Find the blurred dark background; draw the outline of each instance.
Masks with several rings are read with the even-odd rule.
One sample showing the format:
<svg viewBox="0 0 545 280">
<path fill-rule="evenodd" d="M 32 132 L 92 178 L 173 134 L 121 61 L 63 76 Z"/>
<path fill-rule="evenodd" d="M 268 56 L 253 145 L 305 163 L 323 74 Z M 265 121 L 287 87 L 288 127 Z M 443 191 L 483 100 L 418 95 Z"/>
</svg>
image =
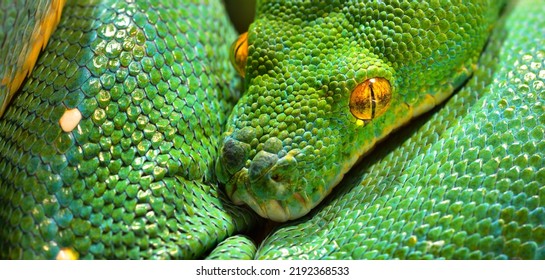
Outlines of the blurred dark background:
<svg viewBox="0 0 545 280">
<path fill-rule="evenodd" d="M 223 0 L 230 18 L 238 32 L 242 33 L 247 31 L 249 25 L 253 20 L 255 12 L 255 0 Z"/>
</svg>

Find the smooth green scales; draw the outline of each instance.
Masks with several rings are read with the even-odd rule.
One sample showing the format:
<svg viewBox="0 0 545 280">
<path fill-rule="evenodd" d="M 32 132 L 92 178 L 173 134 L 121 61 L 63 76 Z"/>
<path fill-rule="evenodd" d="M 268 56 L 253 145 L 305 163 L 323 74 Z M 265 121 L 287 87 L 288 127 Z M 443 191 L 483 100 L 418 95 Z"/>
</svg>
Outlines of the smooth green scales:
<svg viewBox="0 0 545 280">
<path fill-rule="evenodd" d="M 543 139 L 543 59 L 543 34 L 538 1 L 520 7 L 498 31 L 476 75 L 458 94 L 432 115 L 420 119 L 384 143 L 352 172 L 330 199 L 308 216 L 273 233 L 261 246 L 257 258 L 330 258 L 429 258 L 434 257 L 457 258 L 543 258 L 545 179 L 542 157 L 545 146 Z M 140 154 L 132 137 L 122 137 L 116 142 L 111 137 L 110 158 L 121 157 L 115 185 L 104 173 L 100 155 L 103 144 L 94 132 L 82 138 L 75 129 L 72 145 L 61 149 L 36 148 L 22 156 L 7 147 L 25 147 L 15 136 L 20 129 L 20 138 L 56 143 L 39 129 L 57 126 L 58 135 L 64 135 L 58 127 L 58 121 L 68 103 L 61 103 L 56 91 L 44 97 L 34 97 L 28 80 L 25 93 L 20 93 L 2 120 L 1 163 L 3 180 L 22 183 L 19 189 L 0 187 L 0 222 L 4 225 L 0 235 L 3 240 L 0 250 L 4 257 L 55 257 L 59 247 L 74 247 L 83 258 L 120 257 L 142 258 L 191 257 L 200 256 L 220 240 L 255 221 L 255 216 L 239 208 L 234 208 L 223 198 L 214 198 L 217 190 L 212 184 L 209 191 L 199 182 L 200 178 L 210 179 L 210 172 L 187 172 L 182 162 L 177 172 L 165 173 L 159 184 L 123 186 L 123 182 L 132 183 L 140 181 L 133 176 L 160 178 L 161 172 L 154 173 L 156 166 L 165 167 L 159 159 L 149 170 L 115 152 L 114 142 L 129 150 L 135 148 L 135 158 L 158 159 L 161 154 Z M 32 157 L 52 165 L 39 164 L 28 180 L 46 180 L 59 170 L 75 170 L 86 175 L 88 185 L 66 184 L 66 180 L 83 181 L 69 176 L 49 181 L 46 187 L 29 188 L 15 172 L 32 168 Z M 79 125 L 86 131 L 97 124 L 96 111 L 83 108 L 103 108 L 106 118 L 100 127 L 110 119 L 99 90 L 93 95 L 77 90 L 84 118 Z M 242 257 L 251 256 L 254 249 L 246 241 L 240 246 L 225 243 L 216 250 L 220 257 L 235 257 L 229 253 L 240 248 Z M 143 125 L 140 143 L 149 140 L 149 149 L 162 151 L 168 132 L 155 148 Z M 232 80 L 232 74 L 220 76 L 230 70 L 225 63 L 218 63 L 219 83 Z M 23 100 L 44 100 L 63 110 L 46 108 L 35 101 L 23 111 Z M 128 108 L 137 101 L 129 100 L 126 123 L 133 123 L 136 128 L 126 133 L 132 136 L 138 127 L 138 117 L 131 119 Z M 60 57 L 72 59 L 51 42 L 47 48 Z M 148 98 L 155 100 L 160 95 L 161 83 L 150 80 L 157 93 Z M 15 119 L 32 119 L 38 114 L 43 122 L 33 125 Z M 161 132 L 159 122 L 154 122 L 151 111 L 148 120 Z M 105 178 L 101 188 L 86 187 Z M 221 37 L 197 33 L 213 42 Z M 111 76 L 119 66 L 96 76 Z M 36 206 L 30 198 L 36 197 L 46 202 Z M 90 156 L 97 147 L 80 143 L 98 143 L 98 154 Z M 217 116 L 224 103 L 205 119 Z M 57 152 L 71 150 L 79 152 L 56 156 Z M 171 107 L 165 92 L 164 103 L 162 108 Z M 61 69 L 62 62 L 49 64 L 55 69 Z M 146 71 L 144 57 L 140 61 L 141 71 Z M 75 163 L 79 154 L 87 164 Z M 89 173 L 96 157 L 98 161 L 96 169 Z M 198 200 L 194 197 L 208 197 L 212 202 Z M 199 211 L 197 207 L 222 206 Z M 71 9 L 68 5 L 64 18 L 65 23 Z M 226 94 L 228 86 L 224 84 L 221 93 Z M 236 245 L 242 237 L 232 237 Z M 201 242 L 193 241 L 190 237 L 200 237 Z M 144 112 L 144 99 L 138 107 Z M 186 187 L 175 187 L 182 182 L 187 183 Z M 146 72 L 152 78 L 153 67 Z M 121 95 L 116 102 L 119 111 Z M 90 48 L 102 46 L 89 43 Z M 63 41 L 69 36 L 57 36 Z M 32 231 L 35 223 L 41 227 Z M 109 102 L 114 99 L 111 89 Z M 129 82 L 121 85 L 124 91 Z M 57 158 L 66 158 L 64 164 Z M 116 162 L 109 158 L 103 162 Z"/>
</svg>

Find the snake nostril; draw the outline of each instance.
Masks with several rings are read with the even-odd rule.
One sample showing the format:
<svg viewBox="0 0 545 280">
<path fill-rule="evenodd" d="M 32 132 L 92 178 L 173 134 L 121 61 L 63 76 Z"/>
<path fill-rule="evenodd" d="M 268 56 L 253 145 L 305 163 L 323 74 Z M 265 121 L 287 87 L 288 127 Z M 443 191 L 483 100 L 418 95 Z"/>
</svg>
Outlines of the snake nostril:
<svg viewBox="0 0 545 280">
<path fill-rule="evenodd" d="M 252 161 L 249 170 L 249 177 L 251 181 L 256 182 L 260 180 L 265 180 L 265 185 L 271 183 L 276 186 L 283 185 L 287 185 L 291 184 L 294 176 L 294 172 L 296 165 L 296 159 L 290 154 L 281 158 L 280 158 L 275 154 L 270 153 L 266 151 L 259 151 Z"/>
<path fill-rule="evenodd" d="M 275 181 L 276 182 L 281 182 L 282 180 L 282 176 L 281 176 L 278 174 L 274 174 L 271 176 L 271 180 Z"/>
<path fill-rule="evenodd" d="M 278 160 L 278 156 L 264 151 L 259 151 L 256 155 L 252 161 L 249 170 L 250 181 L 256 181 L 263 177 L 263 175 L 267 173 L 270 169 L 270 168 L 274 166 Z"/>
<path fill-rule="evenodd" d="M 293 180 L 296 173 L 294 172 L 296 167 L 297 162 L 292 152 L 279 159 L 275 164 L 269 171 L 270 176 L 269 177 L 271 181 L 277 184 L 285 184 L 289 185 L 293 183 Z"/>
</svg>

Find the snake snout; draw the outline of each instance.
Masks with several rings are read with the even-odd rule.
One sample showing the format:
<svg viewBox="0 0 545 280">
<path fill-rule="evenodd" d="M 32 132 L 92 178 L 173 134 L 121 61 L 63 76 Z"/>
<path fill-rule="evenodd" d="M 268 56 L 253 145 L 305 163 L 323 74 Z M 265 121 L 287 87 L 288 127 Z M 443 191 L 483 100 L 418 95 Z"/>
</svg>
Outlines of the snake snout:
<svg viewBox="0 0 545 280">
<path fill-rule="evenodd" d="M 216 173 L 219 181 L 223 183 L 227 183 L 233 175 L 241 169 L 245 164 L 248 158 L 248 155 L 250 151 L 250 145 L 246 143 L 239 141 L 228 136 L 224 141 L 222 147 L 220 151 L 220 156 L 216 165 Z"/>
<path fill-rule="evenodd" d="M 299 213 L 308 212 L 308 204 L 304 196 L 300 194 L 300 186 L 297 182 L 297 161 L 291 152 L 280 158 L 277 154 L 270 153 L 262 150 L 253 158 L 248 168 L 244 167 L 234 175 L 232 179 L 226 184 L 226 191 L 230 198 L 237 204 L 246 204 L 261 216 L 272 220 L 281 222 L 298 217 Z"/>
<path fill-rule="evenodd" d="M 270 153 L 264 151 L 260 151 L 254 158 L 251 163 L 249 170 L 249 176 L 250 182 L 257 182 L 262 179 L 265 174 L 276 164 L 278 160 L 278 155 Z"/>
<path fill-rule="evenodd" d="M 271 137 L 263 143 L 260 150 L 250 159 L 252 148 L 250 144 L 255 137 L 252 129 L 246 128 L 225 136 L 216 165 L 216 173 L 219 181 L 224 184 L 226 193 L 235 204 L 246 204 L 263 217 L 280 222 L 296 218 L 309 211 L 311 207 L 307 196 L 302 190 L 302 186 L 299 181 L 300 177 L 297 171 L 297 163 L 296 156 L 302 152 L 298 148 L 287 152 L 283 146 L 282 141 L 275 137 Z"/>
</svg>

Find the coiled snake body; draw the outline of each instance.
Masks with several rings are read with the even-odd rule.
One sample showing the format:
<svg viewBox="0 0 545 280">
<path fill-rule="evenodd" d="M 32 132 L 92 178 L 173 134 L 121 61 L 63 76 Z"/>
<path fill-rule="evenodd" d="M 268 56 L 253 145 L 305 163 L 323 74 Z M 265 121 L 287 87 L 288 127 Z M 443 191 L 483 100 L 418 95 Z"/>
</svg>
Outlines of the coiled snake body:
<svg viewBox="0 0 545 280">
<path fill-rule="evenodd" d="M 59 16 L 64 1 L 41 1 L 16 8 L 6 1 L 0 2 L 1 23 L 0 88 L 5 110 L 0 120 L 0 257 L 17 259 L 68 258 L 94 259 L 109 258 L 193 258 L 432 259 L 545 259 L 545 36 L 542 1 L 434 1 L 413 3 L 403 1 L 298 3 L 287 1 L 259 1 L 255 21 L 230 51 L 229 46 L 237 38 L 219 1 L 103 1 L 68 1 Z M 294 220 L 275 227 L 260 244 L 245 235 L 259 230 L 267 221 L 241 204 L 247 204 L 260 215 L 279 221 Z M 51 32 L 51 37 L 35 64 L 26 57 L 35 57 Z M 238 78 L 229 56 L 245 79 Z M 386 136 L 422 113 L 392 135 Z M 54 32 L 48 31 L 61 18 Z"/>
</svg>

